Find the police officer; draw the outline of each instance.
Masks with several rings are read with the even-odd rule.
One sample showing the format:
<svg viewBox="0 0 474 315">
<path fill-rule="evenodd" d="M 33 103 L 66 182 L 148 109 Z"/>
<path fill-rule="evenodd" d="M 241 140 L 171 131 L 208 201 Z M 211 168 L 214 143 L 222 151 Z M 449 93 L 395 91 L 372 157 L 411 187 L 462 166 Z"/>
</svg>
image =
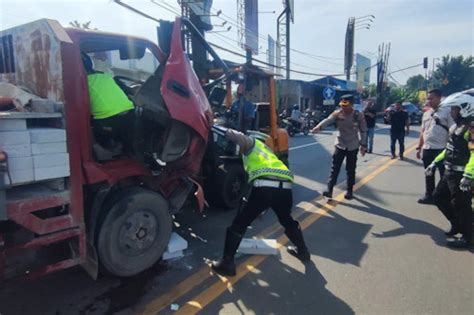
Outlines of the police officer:
<svg viewBox="0 0 474 315">
<path fill-rule="evenodd" d="M 346 199 L 353 199 L 353 187 L 355 183 L 355 176 L 357 159 L 357 155 L 360 147 L 361 156 L 365 156 L 367 145 L 367 127 L 364 115 L 353 108 L 353 96 L 349 94 L 341 96 L 340 104 L 341 109 L 334 111 L 330 116 L 319 123 L 316 127 L 312 129 L 312 133 L 319 133 L 321 129 L 335 122 L 338 130 L 338 134 L 335 145 L 335 151 L 333 155 L 331 172 L 327 186 L 327 190 L 322 193 L 326 198 L 332 198 L 333 188 L 336 184 L 337 180 L 343 160 L 346 158 L 347 184 L 347 191 L 345 195 Z"/>
<path fill-rule="evenodd" d="M 94 71 L 92 60 L 87 54 L 83 53 L 82 58 L 87 75 L 87 79 L 91 106 L 91 113 L 93 117 L 94 134 L 98 142 L 103 146 L 110 148 L 111 140 L 116 140 L 124 146 L 124 149 L 128 154 L 131 150 L 131 133 L 130 126 L 133 121 L 134 104 L 130 101 L 125 93 L 116 83 L 112 75 Z"/>
<path fill-rule="evenodd" d="M 449 237 L 453 237 L 459 233 L 463 234 L 461 238 L 449 238 L 447 242 L 447 246 L 458 248 L 467 248 L 472 238 L 472 211 L 471 207 L 472 199 L 471 185 L 474 178 L 474 141 L 473 134 L 470 130 L 474 131 L 474 98 L 472 95 L 473 89 L 470 95 L 464 92 L 458 93 L 447 98 L 440 106 L 451 107 L 451 116 L 456 123 L 449 128 L 449 139 L 446 147 L 425 170 L 427 176 L 432 176 L 436 167 L 442 166 L 444 161 L 445 172 L 440 182 L 436 188 L 433 196 L 435 203 L 445 216 L 451 222 L 451 229 L 445 233 Z"/>
<path fill-rule="evenodd" d="M 257 132 L 250 132 L 248 136 L 235 130 L 214 126 L 214 131 L 224 136 L 229 140 L 238 144 L 242 155 L 244 167 L 249 177 L 250 192 L 244 197 L 239 210 L 231 225 L 227 228 L 223 256 L 222 260 L 213 264 L 212 268 L 218 273 L 225 276 L 234 276 L 236 272 L 234 257 L 245 232 L 248 226 L 267 208 L 271 207 L 276 214 L 280 223 L 285 229 L 285 233 L 294 245 L 287 248 L 288 252 L 302 261 L 310 261 L 310 254 L 305 244 L 299 223 L 292 218 L 291 213 L 293 203 L 292 190 L 293 174 L 264 143 L 268 135 Z"/>
</svg>

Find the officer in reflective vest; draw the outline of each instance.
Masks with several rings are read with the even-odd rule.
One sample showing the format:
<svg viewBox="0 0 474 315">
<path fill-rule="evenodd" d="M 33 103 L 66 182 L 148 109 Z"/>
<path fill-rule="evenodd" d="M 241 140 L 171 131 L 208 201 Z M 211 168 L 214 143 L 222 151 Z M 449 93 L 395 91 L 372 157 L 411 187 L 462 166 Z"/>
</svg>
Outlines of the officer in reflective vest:
<svg viewBox="0 0 474 315">
<path fill-rule="evenodd" d="M 87 79 L 90 99 L 91 113 L 94 119 L 93 124 L 94 132 L 97 142 L 106 147 L 110 147 L 111 140 L 115 140 L 122 144 L 125 152 L 131 151 L 131 125 L 133 121 L 133 112 L 134 106 L 125 93 L 117 84 L 111 74 L 96 72 L 93 68 L 93 64 L 91 59 L 87 54 L 83 53 L 82 58 L 87 75 Z"/>
<path fill-rule="evenodd" d="M 248 226 L 267 208 L 272 208 L 276 214 L 280 223 L 285 229 L 285 233 L 295 246 L 288 246 L 287 251 L 302 261 L 310 261 L 310 255 L 303 238 L 302 232 L 298 222 L 293 219 L 291 215 L 293 204 L 292 190 L 293 174 L 264 143 L 267 135 L 256 132 L 250 132 L 248 136 L 238 131 L 214 126 L 212 130 L 224 136 L 229 140 L 238 144 L 243 158 L 244 169 L 248 174 L 251 192 L 244 199 L 238 212 L 231 225 L 227 228 L 223 256 L 222 260 L 213 264 L 212 268 L 218 273 L 225 276 L 234 276 L 236 272 L 234 257 L 245 232 Z"/>
<path fill-rule="evenodd" d="M 435 168 L 444 164 L 445 172 L 443 177 L 437 186 L 433 195 L 435 203 L 451 224 L 451 229 L 444 234 L 449 237 L 447 241 L 447 246 L 458 248 L 465 248 L 469 247 L 472 237 L 472 196 L 471 185 L 474 179 L 474 104 L 472 101 L 474 97 L 467 94 L 460 93 L 453 98 L 446 98 L 447 102 L 441 106 L 451 106 L 451 115 L 455 122 L 451 127 L 449 131 L 449 139 L 446 148 L 434 159 L 433 163 L 428 166 L 425 172 L 429 176 L 434 173 Z M 462 236 L 459 238 L 454 238 L 459 232 Z"/>
</svg>

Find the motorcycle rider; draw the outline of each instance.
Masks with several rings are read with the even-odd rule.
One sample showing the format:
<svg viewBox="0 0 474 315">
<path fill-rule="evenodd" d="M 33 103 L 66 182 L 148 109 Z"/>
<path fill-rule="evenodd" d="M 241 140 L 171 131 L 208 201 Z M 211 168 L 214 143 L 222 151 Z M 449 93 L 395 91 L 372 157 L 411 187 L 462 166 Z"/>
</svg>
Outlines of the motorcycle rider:
<svg viewBox="0 0 474 315">
<path fill-rule="evenodd" d="M 302 114 L 300 110 L 299 111 L 299 107 L 296 103 L 295 105 L 294 103 L 290 118 L 292 122 L 296 124 L 297 129 L 301 129 L 303 126 L 304 122 L 302 118 Z"/>
<path fill-rule="evenodd" d="M 461 232 L 462 238 L 450 238 L 446 241 L 448 246 L 456 248 L 465 248 L 469 247 L 472 237 L 472 193 L 471 189 L 474 178 L 474 88 L 469 91 L 458 93 L 448 98 L 442 102 L 441 106 L 451 107 L 451 115 L 456 123 L 449 128 L 449 137 L 447 146 L 434 160 L 426 169 L 426 174 L 431 177 L 436 167 L 441 167 L 444 162 L 445 172 L 441 180 L 437 186 L 433 195 L 434 201 L 437 206 L 445 216 L 451 222 L 451 229 L 445 233 L 447 237 L 452 237 Z"/>
<path fill-rule="evenodd" d="M 243 158 L 244 167 L 249 177 L 250 190 L 242 200 L 239 210 L 231 225 L 227 228 L 223 256 L 222 260 L 213 264 L 212 268 L 218 273 L 225 276 L 234 276 L 236 272 L 234 257 L 245 232 L 247 228 L 262 212 L 271 207 L 276 214 L 280 223 L 285 229 L 285 233 L 295 246 L 288 246 L 287 252 L 303 261 L 310 261 L 310 254 L 305 244 L 300 224 L 291 217 L 291 212 L 293 204 L 292 190 L 293 174 L 287 167 L 264 143 L 268 135 L 258 132 L 250 132 L 248 136 L 236 130 L 216 126 L 212 127 L 215 132 L 224 136 L 229 140 L 238 144 Z"/>
</svg>

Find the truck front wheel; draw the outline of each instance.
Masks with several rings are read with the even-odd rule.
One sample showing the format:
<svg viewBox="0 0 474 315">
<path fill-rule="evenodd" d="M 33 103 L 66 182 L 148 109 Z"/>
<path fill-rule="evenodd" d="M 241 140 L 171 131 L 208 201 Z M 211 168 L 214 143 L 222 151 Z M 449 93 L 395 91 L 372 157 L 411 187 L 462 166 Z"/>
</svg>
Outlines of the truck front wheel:
<svg viewBox="0 0 474 315">
<path fill-rule="evenodd" d="M 98 232 L 97 249 L 100 263 L 107 272 L 116 276 L 126 277 L 135 275 L 147 269 L 157 262 L 165 250 L 170 238 L 172 227 L 172 220 L 168 210 L 168 205 L 166 201 L 160 194 L 143 189 L 138 188 L 128 191 L 123 191 L 118 199 L 109 206 L 103 219 Z"/>
</svg>

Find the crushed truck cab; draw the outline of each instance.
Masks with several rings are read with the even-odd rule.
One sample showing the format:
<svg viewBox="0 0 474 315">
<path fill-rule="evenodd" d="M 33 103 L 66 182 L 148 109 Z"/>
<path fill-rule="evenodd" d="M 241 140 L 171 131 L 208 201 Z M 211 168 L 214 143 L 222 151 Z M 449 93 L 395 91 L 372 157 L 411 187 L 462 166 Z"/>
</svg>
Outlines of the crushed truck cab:
<svg viewBox="0 0 474 315">
<path fill-rule="evenodd" d="M 171 215 L 182 207 L 189 194 L 194 192 L 200 206 L 204 204 L 202 190 L 190 177 L 199 171 L 207 142 L 212 116 L 208 101 L 181 45 L 181 21 L 178 17 L 173 25 L 169 52 L 165 53 L 155 44 L 145 39 L 131 36 L 62 27 L 57 21 L 44 19 L 0 32 L 0 81 L 25 89 L 38 98 L 25 104 L 23 112 L 0 112 L 0 125 L 7 121 L 25 121 L 25 127 L 21 132 L 29 137 L 35 128 L 65 133 L 66 151 L 60 153 L 68 158 L 64 173 L 55 175 L 51 173 L 45 177 L 37 176 L 37 165 L 33 162 L 31 178 L 18 178 L 11 166 L 21 157 L 10 157 L 11 147 L 5 137 L 8 130 L 0 129 L 0 151 L 6 153 L 5 167 L 0 169 L 0 245 L 0 280 L 17 274 L 35 277 L 80 264 L 95 278 L 99 269 L 118 276 L 132 276 L 152 266 L 160 258 L 168 243 L 172 227 Z M 85 54 L 91 59 L 97 72 L 110 74 L 134 105 L 126 133 L 133 139 L 130 152 L 105 149 L 97 141 L 94 129 L 87 75 L 82 61 Z M 38 250 L 51 245 L 66 248 L 69 254 L 59 260 L 38 266 L 39 262 L 12 267 L 16 256 L 27 250 Z M 25 157 L 34 160 L 53 160 L 40 154 L 54 154 L 44 151 L 25 151 Z M 23 144 L 27 149 L 36 144 L 30 139 Z M 50 104 L 51 106 L 36 107 L 31 104 Z M 16 234 L 24 236 L 18 241 Z"/>
</svg>

